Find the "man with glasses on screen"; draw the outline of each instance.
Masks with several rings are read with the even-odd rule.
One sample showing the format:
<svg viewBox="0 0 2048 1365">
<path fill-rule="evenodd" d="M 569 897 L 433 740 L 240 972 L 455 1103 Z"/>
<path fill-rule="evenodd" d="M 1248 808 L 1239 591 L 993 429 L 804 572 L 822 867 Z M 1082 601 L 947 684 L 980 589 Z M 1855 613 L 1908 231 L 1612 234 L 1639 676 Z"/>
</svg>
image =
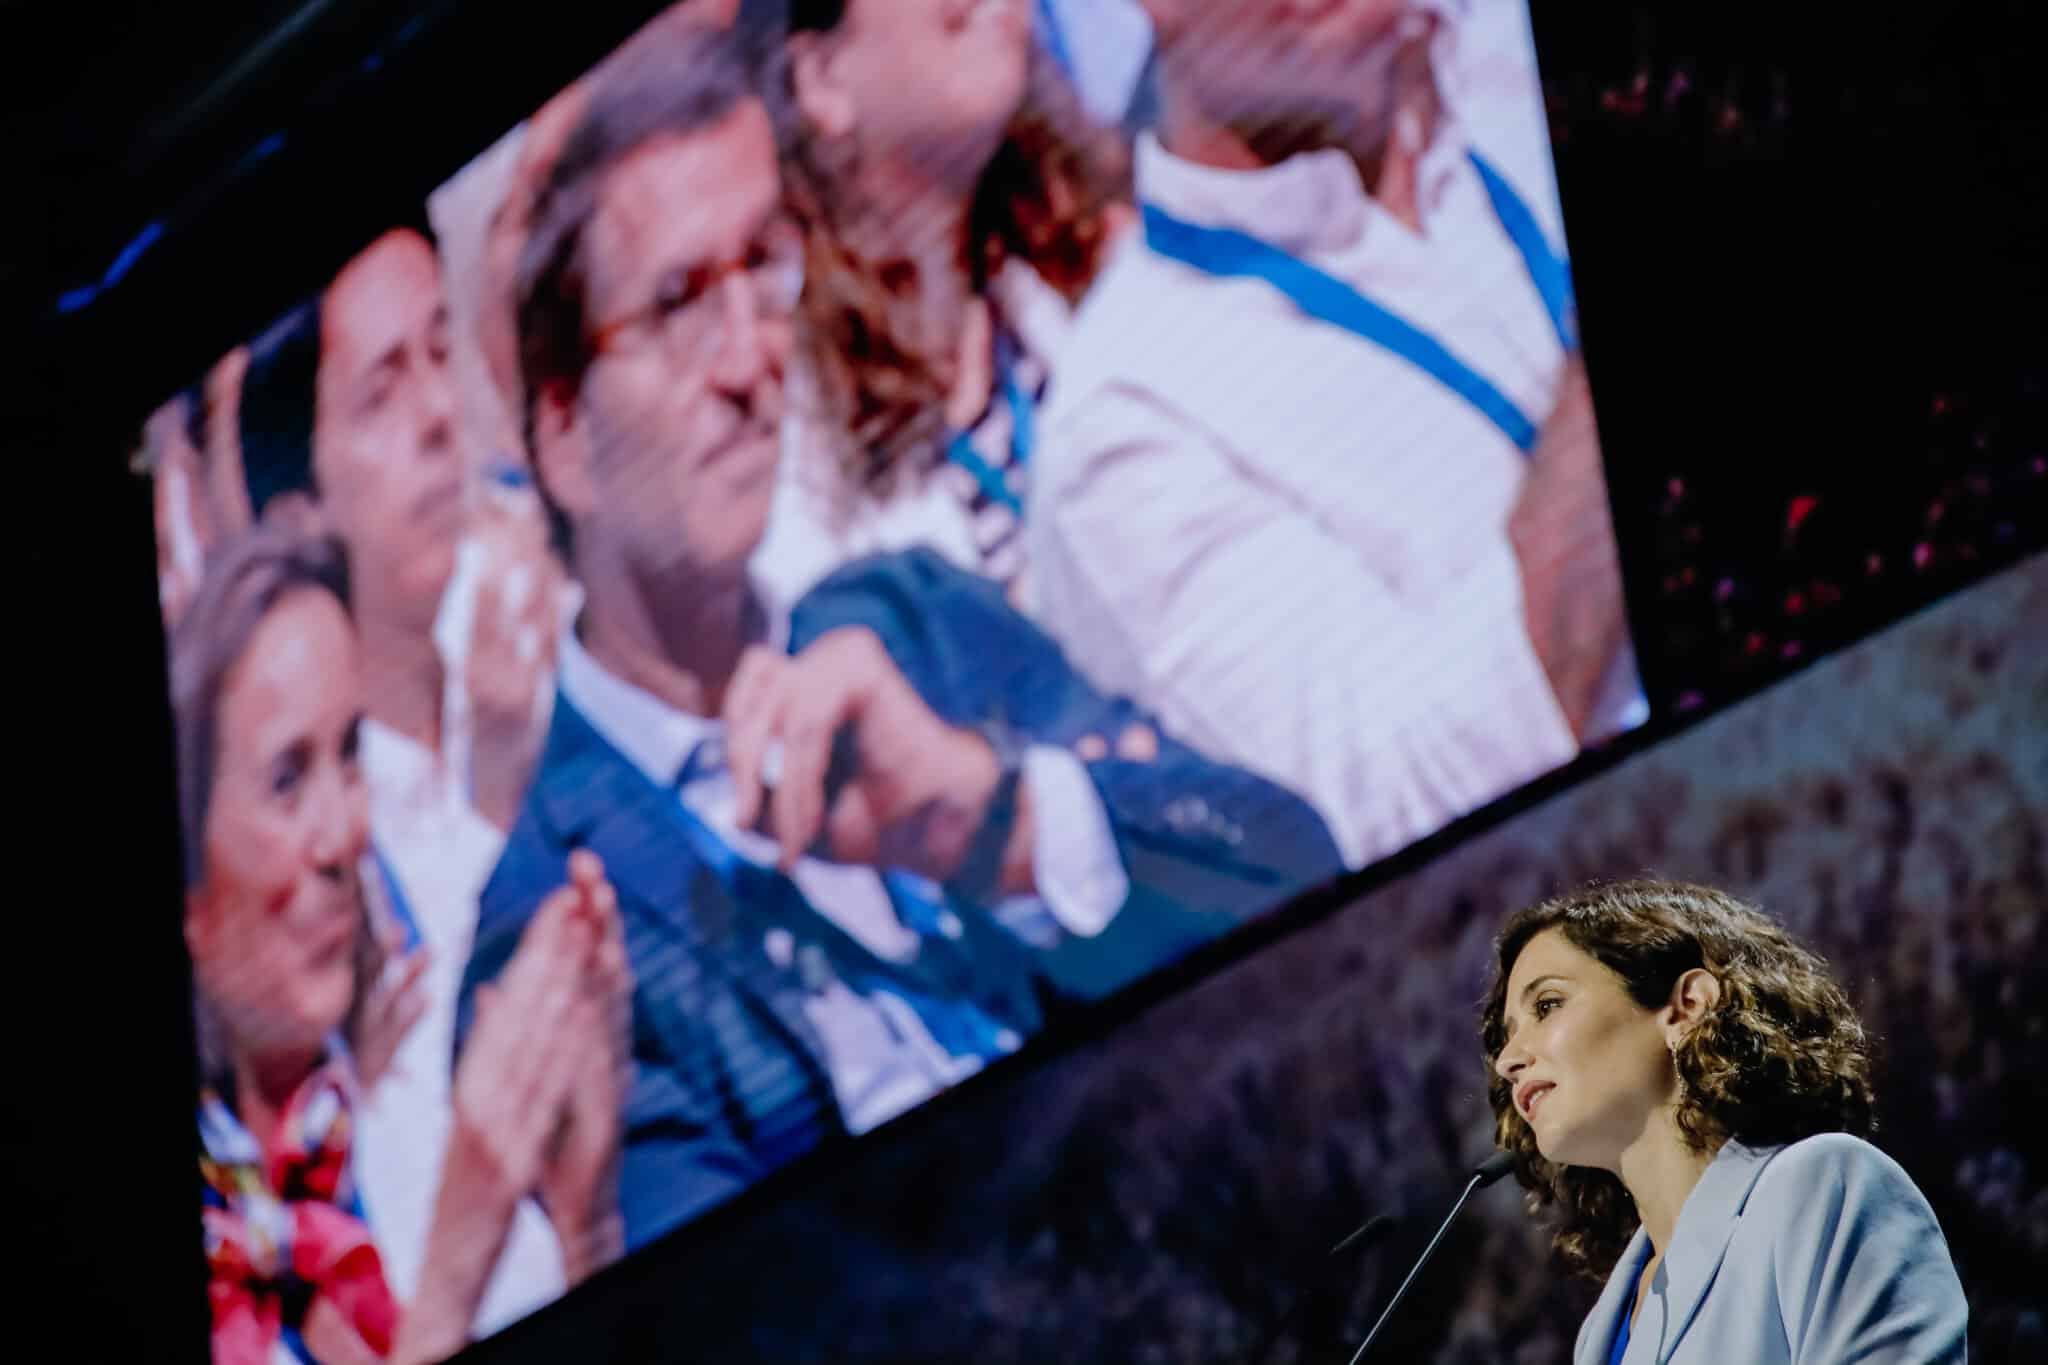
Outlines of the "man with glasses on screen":
<svg viewBox="0 0 2048 1365">
<path fill-rule="evenodd" d="M 802 245 L 782 208 L 775 124 L 758 86 L 751 28 L 733 36 L 692 31 L 605 65 L 538 201 L 519 275 L 522 388 L 535 470 L 586 605 L 561 644 L 557 710 L 536 781 L 485 900 L 465 993 L 497 974 L 573 848 L 593 848 L 618 891 L 634 973 L 635 1077 L 627 1104 L 621 1202 L 630 1246 L 644 1243 L 831 1136 L 870 1129 L 1021 1045 L 1055 1000 L 1095 998 L 1338 870 L 1335 848 L 1309 808 L 1261 779 L 1213 765 L 1153 730 L 1142 712 L 1091 692 L 992 586 L 917 552 L 849 565 L 799 602 L 790 621 L 765 620 L 747 570 L 770 513 Z"/>
<path fill-rule="evenodd" d="M 1524 0 L 1143 0 L 1156 28 L 1159 123 L 1137 146 L 1136 177 L 1145 228 L 1122 246 L 1084 307 L 1046 414 L 1027 527 L 1039 590 L 1035 613 L 1094 682 L 1138 697 L 1190 741 L 1277 779 L 1319 805 L 1354 866 L 1394 851 L 1558 764 L 1626 723 L 1635 689 L 1623 631 L 1618 570 L 1577 340 L 1570 280 Z"/>
</svg>

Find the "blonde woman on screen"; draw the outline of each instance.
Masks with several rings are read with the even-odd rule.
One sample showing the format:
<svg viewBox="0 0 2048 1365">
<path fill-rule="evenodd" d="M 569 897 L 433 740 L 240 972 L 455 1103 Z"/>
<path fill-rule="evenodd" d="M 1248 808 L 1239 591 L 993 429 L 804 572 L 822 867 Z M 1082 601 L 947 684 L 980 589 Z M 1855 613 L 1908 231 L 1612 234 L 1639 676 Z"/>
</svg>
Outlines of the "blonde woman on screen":
<svg viewBox="0 0 2048 1365">
<path fill-rule="evenodd" d="M 1934 1213 L 1905 1171 L 1865 1140 L 1875 1125 L 1865 1029 L 1824 963 L 1754 908 L 1707 887 L 1641 880 L 1589 887 L 1518 912 L 1497 938 L 1498 968 L 1481 1024 L 1499 1144 L 1514 1154 L 1533 1207 L 1556 1206 L 1555 1249 L 1570 1270 L 1607 1281 L 1577 1340 L 1575 1364 L 1829 1365 L 1845 1361 L 1962 1362 L 1968 1306 Z"/>
<path fill-rule="evenodd" d="M 493 1285 L 513 1246 L 539 1236 L 576 1277 L 617 1252 L 616 1161 L 627 971 L 613 896 L 595 859 L 586 858 L 537 918 L 495 994 L 479 1001 L 469 1049 L 453 1079 L 444 1149 L 407 1156 L 435 1165 L 419 1277 L 402 1293 L 386 1271 L 393 1200 L 410 1196 L 368 1177 L 358 1109 L 409 1022 L 392 1014 L 383 974 L 390 938 L 368 908 L 375 866 L 359 749 L 363 712 L 363 657 L 345 606 L 346 576 L 335 548 L 268 527 L 223 550 L 172 640 L 172 669 L 186 871 L 184 934 L 193 964 L 202 1082 L 199 1112 L 214 1358 L 226 1365 L 435 1361 L 467 1342 L 492 1293 L 529 1311 L 560 1291 L 561 1280 Z"/>
</svg>

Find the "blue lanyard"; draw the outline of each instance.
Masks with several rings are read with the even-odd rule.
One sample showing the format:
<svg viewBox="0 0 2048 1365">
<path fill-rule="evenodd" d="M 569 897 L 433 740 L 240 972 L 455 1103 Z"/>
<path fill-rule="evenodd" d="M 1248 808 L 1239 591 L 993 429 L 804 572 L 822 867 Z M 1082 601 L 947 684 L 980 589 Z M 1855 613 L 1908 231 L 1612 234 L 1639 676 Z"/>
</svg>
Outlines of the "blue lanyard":
<svg viewBox="0 0 2048 1365">
<path fill-rule="evenodd" d="M 1078 78 L 1071 51 L 1066 40 L 1053 0 L 1038 0 L 1036 8 L 1046 50 L 1070 82 Z"/>
<path fill-rule="evenodd" d="M 299 1329 L 293 1326 L 286 1325 L 280 1328 L 280 1339 L 295 1358 L 303 1365 L 321 1365 L 320 1361 L 312 1353 L 305 1343 Z"/>
<path fill-rule="evenodd" d="M 1479 175 L 1502 226 L 1516 246 L 1549 313 L 1563 349 L 1568 353 L 1577 351 L 1579 344 L 1576 308 L 1569 258 L 1561 252 L 1553 249 L 1525 200 L 1503 176 L 1474 150 L 1467 155 Z"/>
<path fill-rule="evenodd" d="M 1027 469 L 1035 446 L 1035 403 L 1016 376 L 1014 363 L 998 348 L 998 385 L 1011 419 L 1009 445 L 1012 467 L 1019 470 Z M 985 496 L 1021 519 L 1023 515 L 1022 502 L 1008 485 L 1001 471 L 995 470 L 975 449 L 971 428 L 954 433 L 946 447 L 947 458 L 967 471 Z"/>
<path fill-rule="evenodd" d="M 1262 279 L 1291 300 L 1303 313 L 1379 345 L 1414 364 L 1474 406 L 1526 454 L 1534 448 L 1538 427 L 1486 378 L 1427 333 L 1344 282 L 1282 250 L 1238 230 L 1191 225 L 1148 203 L 1142 208 L 1147 240 L 1153 251 L 1217 277 Z M 1518 249 L 1566 351 L 1577 349 L 1577 326 L 1568 261 L 1550 246 L 1530 209 L 1515 190 L 1476 151 L 1468 154 L 1482 181 L 1498 218 Z"/>
<path fill-rule="evenodd" d="M 373 842 L 371 851 L 393 915 L 404 933 L 403 952 L 410 953 L 421 945 L 423 938 L 416 919 L 410 908 L 395 869 L 382 851 Z"/>
</svg>

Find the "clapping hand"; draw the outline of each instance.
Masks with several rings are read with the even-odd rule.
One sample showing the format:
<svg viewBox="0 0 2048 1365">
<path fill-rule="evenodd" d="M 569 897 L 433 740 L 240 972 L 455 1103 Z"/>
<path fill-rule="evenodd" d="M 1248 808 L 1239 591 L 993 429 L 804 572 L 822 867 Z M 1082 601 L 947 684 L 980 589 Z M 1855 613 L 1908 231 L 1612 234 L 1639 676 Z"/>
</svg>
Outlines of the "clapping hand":
<svg viewBox="0 0 2048 1365">
<path fill-rule="evenodd" d="M 562 1244 L 570 1282 L 575 1283 L 623 1253 L 623 1224 L 618 1212 L 617 1183 L 625 1094 L 630 1081 L 630 1027 L 633 984 L 616 897 L 594 855 L 579 853 L 571 865 L 572 883 L 585 891 L 578 905 L 587 918 L 596 944 L 586 964 L 583 991 L 569 1018 L 575 1062 L 561 1114 L 540 1179 L 538 1193 Z"/>
<path fill-rule="evenodd" d="M 538 1193 L 562 1230 L 565 1257 L 579 1277 L 616 1249 L 616 1201 L 611 1180 L 618 1140 L 618 1090 L 604 1094 L 602 1084 L 616 1085 L 622 1068 L 593 1063 L 608 1052 L 623 1059 L 623 1015 L 630 992 L 615 897 L 597 855 L 579 850 L 570 860 L 569 881 L 546 898 L 527 926 L 510 961 L 495 981 L 478 988 L 470 1035 L 456 1065 L 453 1088 L 454 1119 L 428 1246 L 427 1271 L 405 1316 L 391 1359 L 408 1364 L 445 1357 L 463 1344 L 520 1200 Z"/>
</svg>

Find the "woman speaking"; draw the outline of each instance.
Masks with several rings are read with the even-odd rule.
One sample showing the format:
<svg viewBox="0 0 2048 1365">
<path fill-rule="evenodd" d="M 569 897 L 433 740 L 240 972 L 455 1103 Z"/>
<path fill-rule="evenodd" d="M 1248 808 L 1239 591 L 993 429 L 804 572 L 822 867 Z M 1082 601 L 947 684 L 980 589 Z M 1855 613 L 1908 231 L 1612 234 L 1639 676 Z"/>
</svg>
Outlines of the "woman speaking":
<svg viewBox="0 0 2048 1365">
<path fill-rule="evenodd" d="M 1520 911 L 1504 927 L 1482 1024 L 1499 1145 L 1515 1154 L 1521 1183 L 1562 1212 L 1554 1246 L 1571 1269 L 1607 1281 L 1576 1342 L 1577 1365 L 1964 1361 L 1966 1300 L 1933 1211 L 1904 1170 L 1862 1138 L 1874 1127 L 1867 1041 L 1862 1025 L 1823 963 L 1757 910 L 1709 888 L 1650 880 L 1594 886 Z"/>
</svg>

